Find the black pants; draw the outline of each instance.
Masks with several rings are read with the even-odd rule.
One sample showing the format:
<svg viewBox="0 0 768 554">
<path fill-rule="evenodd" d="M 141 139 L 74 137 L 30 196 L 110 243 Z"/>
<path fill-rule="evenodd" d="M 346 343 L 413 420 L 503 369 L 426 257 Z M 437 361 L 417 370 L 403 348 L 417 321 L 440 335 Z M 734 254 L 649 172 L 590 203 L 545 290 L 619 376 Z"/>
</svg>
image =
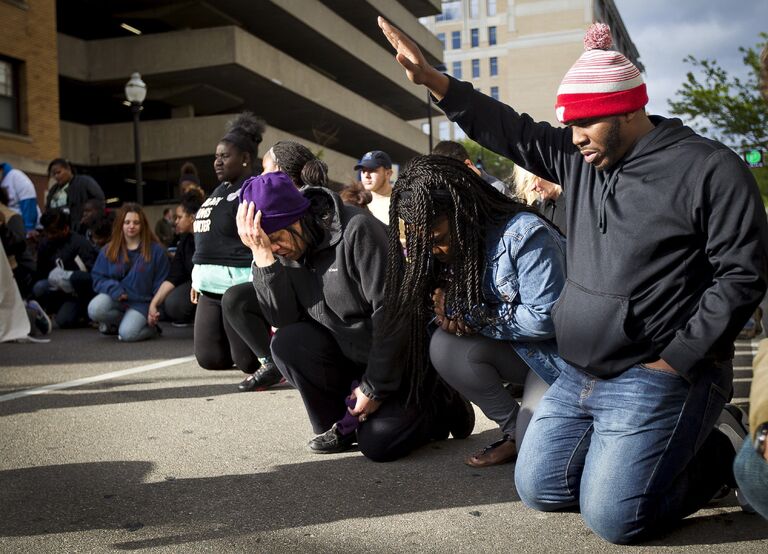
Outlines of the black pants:
<svg viewBox="0 0 768 554">
<path fill-rule="evenodd" d="M 270 355 L 270 325 L 263 316 L 253 284 L 249 282 L 230 287 L 222 297 L 222 308 L 225 321 L 237 334 L 244 343 L 259 357 L 265 357 Z"/>
<path fill-rule="evenodd" d="M 190 297 L 191 282 L 188 281 L 177 286 L 169 293 L 164 302 L 160 313 L 166 317 L 164 319 L 172 322 L 183 323 L 188 323 L 194 321 L 196 309 L 196 306 L 191 302 Z"/>
<path fill-rule="evenodd" d="M 194 352 L 198 363 L 202 368 L 210 370 L 218 370 L 231 369 L 233 364 L 246 373 L 253 373 L 259 368 L 260 364 L 256 355 L 223 318 L 220 295 L 206 293 L 200 295 L 197 307 L 194 324 Z"/>
<path fill-rule="evenodd" d="M 314 433 L 321 433 L 327 430 L 344 415 L 346 409 L 344 398 L 349 395 L 351 382 L 361 377 L 366 367 L 345 357 L 331 334 L 322 326 L 314 322 L 299 322 L 279 329 L 271 342 L 273 359 L 285 378 L 301 393 Z M 390 398 L 357 429 L 358 442 L 361 452 L 370 459 L 381 462 L 392 461 L 402 457 L 434 438 L 444 438 L 448 435 L 441 418 L 444 406 L 441 402 L 443 394 L 429 395 L 422 407 L 406 407 L 396 398 Z"/>
<path fill-rule="evenodd" d="M 47 279 L 37 282 L 33 288 L 33 294 L 46 312 L 55 314 L 55 320 L 59 328 L 74 328 L 87 324 L 88 318 L 87 308 L 90 301 L 95 295 L 92 286 L 91 273 L 74 270 L 69 280 L 74 290 L 74 293 L 66 293 L 60 290 L 50 291 Z"/>
</svg>

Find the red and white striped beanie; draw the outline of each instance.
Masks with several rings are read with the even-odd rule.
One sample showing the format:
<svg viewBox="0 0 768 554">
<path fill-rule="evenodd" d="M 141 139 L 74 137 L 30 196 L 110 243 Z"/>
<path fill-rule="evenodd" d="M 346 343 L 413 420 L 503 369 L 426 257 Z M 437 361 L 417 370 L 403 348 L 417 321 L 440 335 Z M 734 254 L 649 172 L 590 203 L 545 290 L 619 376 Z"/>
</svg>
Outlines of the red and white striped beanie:
<svg viewBox="0 0 768 554">
<path fill-rule="evenodd" d="M 584 40 L 585 51 L 565 75 L 559 87 L 555 106 L 557 118 L 563 124 L 576 120 L 622 114 L 638 110 L 647 104 L 648 100 L 646 86 L 637 67 L 619 52 L 608 50 L 612 45 L 611 31 L 608 25 L 601 23 L 595 23 L 587 30 Z"/>
</svg>

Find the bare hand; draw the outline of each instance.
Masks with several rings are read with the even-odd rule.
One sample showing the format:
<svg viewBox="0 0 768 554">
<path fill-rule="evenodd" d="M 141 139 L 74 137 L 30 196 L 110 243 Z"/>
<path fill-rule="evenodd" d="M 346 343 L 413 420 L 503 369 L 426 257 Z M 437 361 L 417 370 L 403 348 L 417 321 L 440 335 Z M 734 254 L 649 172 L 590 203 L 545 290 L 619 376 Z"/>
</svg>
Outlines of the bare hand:
<svg viewBox="0 0 768 554">
<path fill-rule="evenodd" d="M 124 302 L 128 300 L 128 296 L 127 293 L 122 293 L 118 298 L 117 300 L 120 302 Z"/>
<path fill-rule="evenodd" d="M 441 288 L 437 288 L 433 293 L 432 298 L 434 306 L 433 309 L 436 316 L 435 321 L 438 326 L 445 332 L 458 336 L 474 334 L 474 330 L 469 327 L 462 319 L 454 319 L 446 316 L 445 309 L 445 291 Z"/>
<path fill-rule="evenodd" d="M 677 371 L 668 364 L 667 362 L 660 358 L 657 361 L 643 364 L 646 367 L 666 372 L 670 373 L 677 374 Z"/>
<path fill-rule="evenodd" d="M 255 211 L 255 206 L 253 202 L 246 203 L 241 203 L 238 209 L 236 217 L 238 232 L 242 242 L 251 249 L 255 265 L 259 267 L 266 267 L 271 265 L 276 261 L 271 249 L 271 242 L 268 236 L 261 227 L 262 211 Z"/>
<path fill-rule="evenodd" d="M 383 18 L 378 16 L 378 24 L 386 38 L 397 52 L 396 59 L 401 66 L 405 69 L 408 79 L 415 84 L 427 86 L 437 99 L 441 100 L 448 91 L 449 79 L 430 65 L 417 45 L 407 35 Z"/>
<path fill-rule="evenodd" d="M 191 287 L 190 292 L 190 299 L 191 303 L 195 305 L 198 304 L 199 296 L 200 295 L 199 291 L 198 291 Z"/>
<path fill-rule="evenodd" d="M 348 408 L 349 413 L 354 416 L 358 416 L 360 422 L 364 421 L 381 406 L 381 401 L 375 400 L 368 397 L 361 391 L 360 387 L 356 387 L 351 393 L 348 399 L 355 399 L 356 403 L 354 408 Z"/>
<path fill-rule="evenodd" d="M 147 319 L 148 325 L 153 327 L 157 325 L 158 321 L 159 321 L 160 313 L 157 308 L 154 304 L 150 304 Z"/>
</svg>

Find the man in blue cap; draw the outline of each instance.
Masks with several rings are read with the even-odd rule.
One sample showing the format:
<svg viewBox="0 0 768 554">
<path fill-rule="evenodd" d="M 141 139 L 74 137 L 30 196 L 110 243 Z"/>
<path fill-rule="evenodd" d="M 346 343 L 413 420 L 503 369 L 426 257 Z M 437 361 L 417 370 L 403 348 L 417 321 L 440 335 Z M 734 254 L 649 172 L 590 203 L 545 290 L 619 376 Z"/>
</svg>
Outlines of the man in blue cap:
<svg viewBox="0 0 768 554">
<path fill-rule="evenodd" d="M 379 150 L 366 152 L 354 169 L 360 172 L 361 182 L 365 189 L 371 192 L 373 198 L 368 207 L 375 217 L 385 224 L 389 224 L 389 206 L 392 187 L 390 180 L 392 175 L 392 161 L 388 154 Z"/>
</svg>

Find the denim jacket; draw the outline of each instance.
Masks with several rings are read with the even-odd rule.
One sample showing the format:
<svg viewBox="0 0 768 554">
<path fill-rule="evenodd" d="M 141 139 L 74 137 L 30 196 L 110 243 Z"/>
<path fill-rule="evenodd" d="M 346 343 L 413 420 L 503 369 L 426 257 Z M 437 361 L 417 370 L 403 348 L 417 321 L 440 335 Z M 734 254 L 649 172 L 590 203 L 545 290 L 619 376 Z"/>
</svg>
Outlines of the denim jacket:
<svg viewBox="0 0 768 554">
<path fill-rule="evenodd" d="M 517 354 L 548 384 L 552 384 L 567 363 L 558 356 L 551 310 L 559 297 L 566 280 L 565 239 L 541 218 L 531 213 L 524 212 L 516 215 L 505 223 L 489 231 L 486 241 L 486 266 L 483 279 L 483 291 L 486 302 L 483 311 L 486 315 L 482 322 L 468 318 L 467 323 L 478 332 L 490 338 L 510 341 Z"/>
</svg>

